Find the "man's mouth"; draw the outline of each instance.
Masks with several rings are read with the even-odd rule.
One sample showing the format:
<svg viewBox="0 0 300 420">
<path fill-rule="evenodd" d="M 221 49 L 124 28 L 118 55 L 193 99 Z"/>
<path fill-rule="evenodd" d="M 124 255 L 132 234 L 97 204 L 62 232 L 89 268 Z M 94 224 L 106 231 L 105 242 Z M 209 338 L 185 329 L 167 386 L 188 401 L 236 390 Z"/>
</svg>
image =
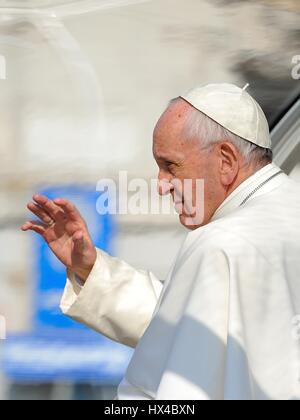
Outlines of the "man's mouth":
<svg viewBox="0 0 300 420">
<path fill-rule="evenodd" d="M 184 202 L 180 201 L 182 202 L 176 202 L 174 203 L 174 207 L 177 213 L 180 215 L 184 214 Z"/>
</svg>

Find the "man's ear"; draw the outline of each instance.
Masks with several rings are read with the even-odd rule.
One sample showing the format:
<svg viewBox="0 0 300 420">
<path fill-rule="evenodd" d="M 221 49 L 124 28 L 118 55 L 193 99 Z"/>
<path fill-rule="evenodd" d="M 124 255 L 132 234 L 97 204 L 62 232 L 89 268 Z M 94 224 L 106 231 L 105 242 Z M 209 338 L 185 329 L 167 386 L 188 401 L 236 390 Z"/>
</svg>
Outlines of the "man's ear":
<svg viewBox="0 0 300 420">
<path fill-rule="evenodd" d="M 224 186 L 229 187 L 235 181 L 239 171 L 240 163 L 240 156 L 236 147 L 232 143 L 228 142 L 223 142 L 218 144 L 219 168 L 220 178 L 221 182 Z"/>
</svg>

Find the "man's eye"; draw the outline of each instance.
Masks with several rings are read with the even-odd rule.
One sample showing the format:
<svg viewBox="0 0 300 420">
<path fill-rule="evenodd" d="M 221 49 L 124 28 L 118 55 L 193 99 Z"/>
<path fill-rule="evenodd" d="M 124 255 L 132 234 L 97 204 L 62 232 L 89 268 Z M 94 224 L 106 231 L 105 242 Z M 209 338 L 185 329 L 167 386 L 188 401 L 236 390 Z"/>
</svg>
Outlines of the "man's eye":
<svg viewBox="0 0 300 420">
<path fill-rule="evenodd" d="M 171 168 L 175 166 L 176 165 L 172 162 L 166 162 L 166 166 L 169 168 Z"/>
</svg>

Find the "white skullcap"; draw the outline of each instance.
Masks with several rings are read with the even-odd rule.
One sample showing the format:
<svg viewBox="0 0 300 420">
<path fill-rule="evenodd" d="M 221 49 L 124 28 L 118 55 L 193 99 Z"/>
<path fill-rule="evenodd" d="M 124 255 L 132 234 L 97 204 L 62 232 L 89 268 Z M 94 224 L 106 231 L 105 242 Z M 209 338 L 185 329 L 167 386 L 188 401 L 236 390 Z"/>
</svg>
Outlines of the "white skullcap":
<svg viewBox="0 0 300 420">
<path fill-rule="evenodd" d="M 272 148 L 269 126 L 265 115 L 262 109 L 259 105 L 246 90 L 249 85 L 242 89 L 232 84 L 209 84 L 209 85 L 197 87 L 181 97 L 197 109 L 234 134 L 258 146 L 268 149 Z"/>
</svg>

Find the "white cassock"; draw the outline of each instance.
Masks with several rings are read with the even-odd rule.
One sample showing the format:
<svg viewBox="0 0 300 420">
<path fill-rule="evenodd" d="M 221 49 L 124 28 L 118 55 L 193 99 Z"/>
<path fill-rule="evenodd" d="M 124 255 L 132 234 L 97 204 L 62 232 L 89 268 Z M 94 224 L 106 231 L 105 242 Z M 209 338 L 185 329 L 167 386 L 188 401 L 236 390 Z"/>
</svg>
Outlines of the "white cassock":
<svg viewBox="0 0 300 420">
<path fill-rule="evenodd" d="M 70 273 L 61 306 L 64 313 L 74 319 L 119 342 L 136 348 L 133 358 L 118 392 L 118 399 L 192 400 L 271 399 L 300 399 L 300 330 L 298 322 L 300 315 L 300 185 L 290 179 L 275 165 L 271 163 L 242 184 L 226 200 L 216 212 L 211 223 L 188 234 L 185 241 L 165 282 L 159 282 L 152 273 L 135 269 L 125 263 L 98 250 L 98 260 L 84 287 L 79 286 L 74 275 Z"/>
</svg>

